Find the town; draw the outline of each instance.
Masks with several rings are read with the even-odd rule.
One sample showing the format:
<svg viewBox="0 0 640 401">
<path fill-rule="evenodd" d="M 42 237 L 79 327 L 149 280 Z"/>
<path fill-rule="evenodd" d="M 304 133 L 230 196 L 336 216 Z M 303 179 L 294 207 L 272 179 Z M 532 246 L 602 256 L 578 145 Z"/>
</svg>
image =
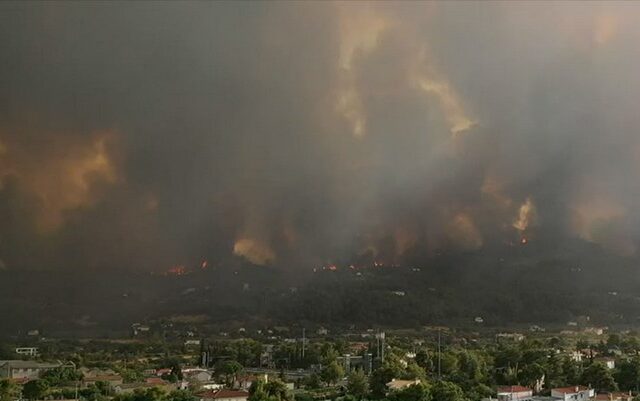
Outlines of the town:
<svg viewBox="0 0 640 401">
<path fill-rule="evenodd" d="M 473 401 L 636 400 L 640 386 L 640 335 L 630 330 L 613 331 L 606 327 L 592 326 L 586 317 L 559 330 L 532 325 L 518 332 L 481 327 L 461 329 L 445 327 L 423 327 L 411 330 L 310 327 L 229 327 L 227 331 L 207 333 L 195 323 L 163 321 L 132 324 L 129 338 L 75 339 L 50 338 L 36 329 L 4 339 L 0 351 L 0 400 L 5 401 L 23 400 L 144 401 L 241 401 L 382 400 L 405 401 Z"/>
<path fill-rule="evenodd" d="M 4 0 L 0 2 L 0 401 L 640 401 L 640 1 L 360 0 L 257 1 L 171 0 Z"/>
</svg>

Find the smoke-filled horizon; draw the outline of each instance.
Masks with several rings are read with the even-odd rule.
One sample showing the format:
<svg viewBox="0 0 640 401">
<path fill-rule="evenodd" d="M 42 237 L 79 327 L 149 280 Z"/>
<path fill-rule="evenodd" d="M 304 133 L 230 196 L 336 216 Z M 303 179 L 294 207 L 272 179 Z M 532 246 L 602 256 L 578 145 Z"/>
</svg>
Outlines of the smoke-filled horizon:
<svg viewBox="0 0 640 401">
<path fill-rule="evenodd" d="M 255 264 L 293 267 L 360 258 L 396 262 L 411 253 L 429 254 L 443 248 L 470 252 L 494 244 L 530 242 L 542 237 L 580 238 L 625 255 L 635 255 L 640 238 L 640 169 L 639 100 L 640 5 L 632 3 L 442 2 L 407 3 L 321 2 L 210 2 L 2 2 L 0 14 L 0 269 L 59 268 L 164 268 L 172 265 L 224 260 L 234 255 Z"/>
</svg>

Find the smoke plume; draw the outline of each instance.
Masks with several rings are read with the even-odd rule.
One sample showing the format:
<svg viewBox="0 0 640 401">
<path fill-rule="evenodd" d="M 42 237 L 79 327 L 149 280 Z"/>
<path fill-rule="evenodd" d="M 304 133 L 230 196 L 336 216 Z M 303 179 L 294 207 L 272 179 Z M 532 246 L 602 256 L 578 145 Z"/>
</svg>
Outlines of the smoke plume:
<svg viewBox="0 0 640 401">
<path fill-rule="evenodd" d="M 63 268 L 110 268 L 153 269 L 239 257 L 251 263 L 294 269 L 364 259 L 400 263 L 407 255 L 449 249 L 463 252 L 539 238 L 580 238 L 627 255 L 636 255 L 639 240 L 640 152 L 639 73 L 640 5 L 632 3 L 443 2 L 427 3 L 344 2 L 290 3 L 2 2 L 0 14 L 0 269 Z"/>
</svg>

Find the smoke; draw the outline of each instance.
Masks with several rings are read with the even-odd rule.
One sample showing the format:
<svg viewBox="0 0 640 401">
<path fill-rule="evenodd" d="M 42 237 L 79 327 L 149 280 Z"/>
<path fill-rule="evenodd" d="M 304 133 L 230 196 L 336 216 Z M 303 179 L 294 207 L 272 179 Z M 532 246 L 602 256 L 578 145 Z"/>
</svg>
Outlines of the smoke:
<svg viewBox="0 0 640 401">
<path fill-rule="evenodd" d="M 637 74 L 640 6 L 628 2 L 552 3 L 457 2 L 453 3 L 148 3 L 84 2 L 55 3 L 3 2 L 0 6 L 0 255 L 1 268 L 159 268 L 239 257 L 256 264 L 272 264 L 296 270 L 320 263 L 370 259 L 399 263 L 409 254 L 437 252 L 440 248 L 469 251 L 526 237 L 580 238 L 631 256 L 637 250 L 640 149 L 639 122 L 640 78 Z"/>
</svg>

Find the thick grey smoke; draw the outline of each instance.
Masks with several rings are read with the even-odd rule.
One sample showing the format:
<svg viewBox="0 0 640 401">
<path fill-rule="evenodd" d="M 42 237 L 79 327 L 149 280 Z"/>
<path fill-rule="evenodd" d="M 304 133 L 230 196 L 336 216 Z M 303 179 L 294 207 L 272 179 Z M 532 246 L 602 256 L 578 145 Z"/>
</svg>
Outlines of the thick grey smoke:
<svg viewBox="0 0 640 401">
<path fill-rule="evenodd" d="M 626 254 L 634 254 L 638 243 L 640 140 L 638 133 L 640 6 L 632 3 L 380 3 L 319 3 L 2 2 L 0 14 L 0 268 L 164 268 L 172 265 L 224 260 L 235 254 L 254 263 L 294 267 L 362 257 L 396 262 L 410 252 L 428 253 L 443 248 L 467 250 L 549 236 L 582 238 Z"/>
</svg>

